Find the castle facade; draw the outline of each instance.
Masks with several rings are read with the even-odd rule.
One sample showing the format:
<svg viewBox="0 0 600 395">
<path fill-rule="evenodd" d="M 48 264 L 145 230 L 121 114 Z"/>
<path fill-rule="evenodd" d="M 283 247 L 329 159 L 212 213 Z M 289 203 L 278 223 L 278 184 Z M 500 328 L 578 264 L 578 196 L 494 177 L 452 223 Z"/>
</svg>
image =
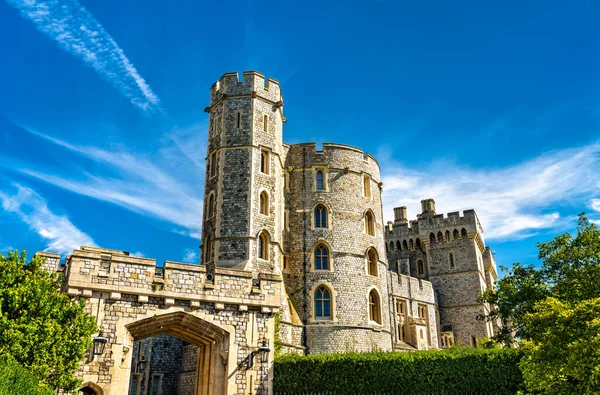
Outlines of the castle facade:
<svg viewBox="0 0 600 395">
<path fill-rule="evenodd" d="M 281 345 L 284 352 L 311 354 L 353 351 L 442 349 L 457 344 L 477 346 L 477 339 L 493 335 L 497 328 L 476 318 L 490 309 L 477 299 L 497 278 L 494 256 L 484 242 L 483 231 L 474 210 L 436 215 L 434 199 L 422 200 L 422 212 L 409 222 L 405 206 L 394 209 L 394 222 L 384 223 L 380 166 L 372 155 L 346 145 L 325 143 L 319 151 L 315 143 L 291 144 L 283 143 L 283 96 L 278 82 L 252 70 L 241 75 L 226 72 L 210 89 L 210 104 L 205 110 L 209 118 L 200 265 L 169 262 L 158 268 L 154 259 L 134 257 L 125 252 L 84 246 L 67 257 L 66 264 L 60 267 L 57 254 L 45 253 L 48 271 L 64 271 L 63 291 L 74 297 L 82 298 L 102 329 L 95 339 L 106 339 L 107 351 L 91 353 L 78 374 L 86 381 L 81 394 L 224 394 L 271 393 L 274 346 Z M 143 369 L 153 359 L 151 368 Z"/>
</svg>

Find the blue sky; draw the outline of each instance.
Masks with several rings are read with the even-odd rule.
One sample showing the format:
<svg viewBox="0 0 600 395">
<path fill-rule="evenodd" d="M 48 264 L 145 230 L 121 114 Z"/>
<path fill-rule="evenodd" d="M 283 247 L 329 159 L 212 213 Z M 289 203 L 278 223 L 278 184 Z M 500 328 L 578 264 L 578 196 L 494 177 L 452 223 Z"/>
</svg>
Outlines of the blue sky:
<svg viewBox="0 0 600 395">
<path fill-rule="evenodd" d="M 495 250 L 498 264 L 509 265 L 515 261 L 536 263 L 536 243 L 575 226 L 577 214 L 585 210 L 591 219 L 600 223 L 600 73 L 600 52 L 598 47 L 600 4 L 590 1 L 423 2 L 419 1 L 282 1 L 200 2 L 33 0 L 6 0 L 0 3 L 0 249 L 50 250 L 65 254 L 81 245 L 97 245 L 164 260 L 197 261 L 200 230 L 207 116 L 203 111 L 211 84 L 227 71 L 256 70 L 281 81 L 288 123 L 284 129 L 285 142 L 338 142 L 357 146 L 377 156 L 383 172 L 385 220 L 392 219 L 392 207 L 405 204 L 414 218 L 422 198 L 434 197 L 439 213 L 474 208 L 483 223 L 487 243 Z"/>
</svg>

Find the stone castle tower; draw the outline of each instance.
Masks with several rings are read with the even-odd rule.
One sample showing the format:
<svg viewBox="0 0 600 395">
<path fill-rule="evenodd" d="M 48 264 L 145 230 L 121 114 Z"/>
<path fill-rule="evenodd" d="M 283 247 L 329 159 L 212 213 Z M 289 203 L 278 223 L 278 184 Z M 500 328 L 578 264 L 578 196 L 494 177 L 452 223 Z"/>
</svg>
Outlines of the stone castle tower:
<svg viewBox="0 0 600 395">
<path fill-rule="evenodd" d="M 283 172 L 284 162 L 282 141 L 283 103 L 278 81 L 270 79 L 265 83 L 264 76 L 256 72 L 244 72 L 242 82 L 238 81 L 238 73 L 227 73 L 210 88 L 210 106 L 204 110 L 209 114 L 208 153 L 206 161 L 206 173 L 201 260 L 210 272 L 215 266 L 265 272 L 273 272 L 277 262 L 282 261 L 283 195 Z"/>
<path fill-rule="evenodd" d="M 496 329 L 490 322 L 476 320 L 478 315 L 488 313 L 490 307 L 478 301 L 478 297 L 487 289 L 492 287 L 497 277 L 495 260 L 490 248 L 485 246 L 482 227 L 474 210 L 465 210 L 462 217 L 458 212 L 449 212 L 445 218 L 443 214 L 436 214 L 434 199 L 426 199 L 421 202 L 422 210 L 415 221 L 408 221 L 405 207 L 394 208 L 394 223 L 389 222 L 386 237 L 388 255 L 392 268 L 408 275 L 430 281 L 436 293 L 440 315 L 441 346 L 446 346 L 451 336 L 464 345 L 476 345 L 476 339 L 493 336 Z"/>
</svg>

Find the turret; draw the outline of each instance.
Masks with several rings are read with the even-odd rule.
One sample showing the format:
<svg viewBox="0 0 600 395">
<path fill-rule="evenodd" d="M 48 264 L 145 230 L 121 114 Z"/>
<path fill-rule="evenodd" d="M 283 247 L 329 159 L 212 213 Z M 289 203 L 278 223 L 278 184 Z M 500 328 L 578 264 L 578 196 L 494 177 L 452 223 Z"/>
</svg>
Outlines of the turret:
<svg viewBox="0 0 600 395">
<path fill-rule="evenodd" d="M 408 223 L 407 214 L 407 210 L 406 206 L 400 206 L 402 207 L 398 207 L 394 208 L 394 223 L 397 224 L 406 224 Z"/>
<path fill-rule="evenodd" d="M 417 217 L 421 218 L 425 218 L 432 217 L 436 215 L 435 207 L 435 203 L 434 199 L 430 198 L 421 201 L 422 213 Z"/>
</svg>

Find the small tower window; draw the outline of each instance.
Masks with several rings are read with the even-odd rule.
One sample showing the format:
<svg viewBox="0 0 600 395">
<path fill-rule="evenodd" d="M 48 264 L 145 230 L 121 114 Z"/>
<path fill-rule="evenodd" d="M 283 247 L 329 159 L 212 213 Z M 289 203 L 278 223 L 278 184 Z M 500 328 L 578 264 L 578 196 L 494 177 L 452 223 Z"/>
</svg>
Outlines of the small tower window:
<svg viewBox="0 0 600 395">
<path fill-rule="evenodd" d="M 208 213 L 207 218 L 211 219 L 214 215 L 214 196 L 215 195 L 211 194 L 208 201 Z"/>
<path fill-rule="evenodd" d="M 365 232 L 370 235 L 375 235 L 375 232 L 374 217 L 372 213 L 373 212 L 367 211 L 365 215 Z"/>
<path fill-rule="evenodd" d="M 262 191 L 260 195 L 260 213 L 264 215 L 269 215 L 269 199 L 268 195 L 266 191 Z"/>
<path fill-rule="evenodd" d="M 377 291 L 374 289 L 370 291 L 368 299 L 369 309 L 369 320 L 379 324 L 381 324 L 381 319 L 380 300 Z"/>
<path fill-rule="evenodd" d="M 393 241 L 391 241 L 389 247 L 389 251 L 392 252 L 394 251 L 394 245 Z"/>
<path fill-rule="evenodd" d="M 454 240 L 458 240 L 459 238 L 459 232 L 456 228 L 453 232 L 453 238 Z"/>
<path fill-rule="evenodd" d="M 210 176 L 211 178 L 215 176 L 216 175 L 217 165 L 217 153 L 215 152 L 211 155 L 210 166 Z"/>
<path fill-rule="evenodd" d="M 443 242 L 443 235 L 441 231 L 439 233 L 438 231 L 437 240 L 439 242 Z"/>
<path fill-rule="evenodd" d="M 372 276 L 376 276 L 378 275 L 377 268 L 378 259 L 377 254 L 374 248 L 370 248 L 367 253 L 368 267 L 368 274 Z"/>
<path fill-rule="evenodd" d="M 430 237 L 429 235 L 430 241 L 431 243 L 435 243 L 436 241 L 434 233 L 430 233 Z"/>
<path fill-rule="evenodd" d="M 319 190 L 323 190 L 325 189 L 324 180 L 324 176 L 323 171 L 319 170 L 316 174 L 316 189 Z"/>
<path fill-rule="evenodd" d="M 471 336 L 471 343 L 472 347 L 476 348 L 477 346 L 477 340 L 476 336 Z"/>
<path fill-rule="evenodd" d="M 450 269 L 454 269 L 455 267 L 455 265 L 453 253 L 450 253 L 449 256 L 449 265 Z"/>
<path fill-rule="evenodd" d="M 405 324 L 399 324 L 398 327 L 398 333 L 399 341 L 405 341 L 406 334 L 405 333 Z"/>
<path fill-rule="evenodd" d="M 208 234 L 205 238 L 203 245 L 204 252 L 203 257 L 204 255 L 204 263 L 209 263 L 212 259 L 212 241 L 209 235 Z"/>
<path fill-rule="evenodd" d="M 263 118 L 263 132 L 268 132 L 268 115 L 264 115 Z"/>
<path fill-rule="evenodd" d="M 317 205 L 314 212 L 315 216 L 315 228 L 327 228 L 327 210 L 324 205 L 320 204 L 321 205 Z"/>
<path fill-rule="evenodd" d="M 451 240 L 450 232 L 448 231 L 447 230 L 445 234 L 446 238 L 446 242 L 450 242 Z"/>
<path fill-rule="evenodd" d="M 467 232 L 465 228 L 462 228 L 461 233 L 462 238 L 465 239 L 467 238 Z"/>
<path fill-rule="evenodd" d="M 268 233 L 263 231 L 259 236 L 258 245 L 258 256 L 260 259 L 267 260 L 268 258 Z"/>
<path fill-rule="evenodd" d="M 364 197 L 369 198 L 371 198 L 371 191 L 370 182 L 370 178 L 368 175 L 364 175 L 363 178 L 363 183 Z"/>
<path fill-rule="evenodd" d="M 414 243 L 412 239 L 410 239 L 409 244 L 409 250 L 412 250 L 410 251 L 414 250 Z"/>
<path fill-rule="evenodd" d="M 326 287 L 322 286 L 316 290 L 315 295 L 315 319 L 331 319 L 331 295 L 329 291 Z"/>
<path fill-rule="evenodd" d="M 261 154 L 260 171 L 265 174 L 268 174 L 269 172 L 269 153 L 266 151 L 264 150 L 260 152 L 262 153 Z"/>
<path fill-rule="evenodd" d="M 242 116 L 241 111 L 238 111 L 236 115 L 237 115 L 236 124 L 238 129 L 242 127 L 241 126 Z"/>
<path fill-rule="evenodd" d="M 420 276 L 424 274 L 424 264 L 423 260 L 418 259 L 417 265 L 418 275 Z"/>
<path fill-rule="evenodd" d="M 319 245 L 315 250 L 315 270 L 329 270 L 329 252 L 326 246 L 322 245 Z"/>
<path fill-rule="evenodd" d="M 408 250 L 408 245 L 406 240 L 403 240 L 402 247 L 403 250 Z"/>
</svg>

